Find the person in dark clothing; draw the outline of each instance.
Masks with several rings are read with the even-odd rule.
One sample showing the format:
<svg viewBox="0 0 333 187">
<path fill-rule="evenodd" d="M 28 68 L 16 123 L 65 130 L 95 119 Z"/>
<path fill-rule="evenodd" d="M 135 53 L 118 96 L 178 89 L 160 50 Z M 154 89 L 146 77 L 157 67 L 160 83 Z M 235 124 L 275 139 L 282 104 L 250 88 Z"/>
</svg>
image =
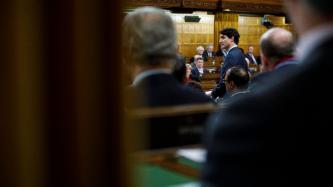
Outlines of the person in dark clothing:
<svg viewBox="0 0 333 187">
<path fill-rule="evenodd" d="M 223 97 L 226 92 L 225 84 L 224 84 L 223 80 L 225 76 L 226 71 L 230 68 L 234 66 L 239 66 L 243 68 L 248 72 L 248 68 L 244 55 L 237 45 L 239 41 L 240 36 L 237 30 L 233 28 L 225 28 L 227 29 L 223 29 L 220 33 L 220 41 L 221 48 L 226 50 L 228 52 L 227 53 L 224 59 L 224 63 L 221 69 L 220 83 L 214 88 L 211 94 L 211 95 L 214 99 L 218 97 Z"/>
<path fill-rule="evenodd" d="M 202 56 L 205 62 L 208 61 L 209 58 L 212 58 L 213 59 L 216 55 L 214 51 L 214 47 L 213 44 L 208 44 L 206 50 L 204 51 Z"/>
<path fill-rule="evenodd" d="M 185 60 L 179 55 L 177 55 L 177 60 L 172 70 L 172 74 L 179 82 L 183 84 L 184 82 L 185 84 L 186 76 L 186 67 Z"/>
<path fill-rule="evenodd" d="M 224 82 L 226 86 L 226 90 L 227 92 L 223 98 L 217 100 L 217 103 L 225 105 L 232 101 L 244 96 L 245 96 L 249 93 L 248 88 L 249 80 L 249 76 L 248 72 L 243 69 L 243 68 L 236 66 L 233 67 L 227 70 L 224 80 Z"/>
<path fill-rule="evenodd" d="M 204 163 L 201 178 L 203 187 L 230 187 L 253 186 L 257 187 L 306 186 L 329 186 L 333 185 L 330 169 L 333 165 L 332 159 L 333 155 L 331 149 L 333 119 L 331 109 L 333 101 L 332 92 L 327 88 L 333 80 L 331 75 L 333 66 L 332 60 L 333 42 L 333 4 L 325 0 L 283 0 L 287 10 L 299 35 L 298 51 L 296 56 L 299 62 L 299 66 L 291 72 L 283 75 L 274 73 L 268 80 L 271 84 L 267 84 L 259 91 L 250 95 L 215 113 L 209 120 L 205 139 L 207 150 L 206 162 Z"/>
<path fill-rule="evenodd" d="M 292 71 L 296 68 L 298 64 L 294 56 L 294 42 L 293 38 L 292 33 L 284 29 L 280 28 L 272 28 L 264 33 L 262 37 L 260 43 L 260 53 L 262 61 L 262 73 L 260 73 L 252 79 L 250 84 L 249 89 L 253 91 L 257 88 L 265 85 L 266 84 L 270 84 L 269 80 L 269 76 L 273 74 L 281 74 L 281 76 L 284 76 Z"/>
<path fill-rule="evenodd" d="M 195 56 L 195 62 L 194 60 L 195 66 L 196 67 L 192 68 L 191 72 L 190 79 L 197 82 L 201 82 L 202 75 L 205 73 L 207 73 L 207 70 L 203 68 L 204 64 L 203 58 L 199 57 L 200 56 Z"/>
<path fill-rule="evenodd" d="M 124 57 L 128 65 L 130 63 L 133 70 L 134 80 L 131 87 L 126 91 L 131 94 L 126 100 L 129 107 L 137 108 L 144 107 L 156 107 L 204 103 L 211 102 L 210 98 L 195 90 L 187 88 L 178 81 L 171 73 L 177 57 L 176 52 L 177 45 L 176 40 L 176 33 L 173 22 L 170 16 L 161 9 L 152 7 L 142 7 L 136 9 L 125 17 L 123 27 L 123 41 L 123 49 L 128 52 Z"/>
</svg>

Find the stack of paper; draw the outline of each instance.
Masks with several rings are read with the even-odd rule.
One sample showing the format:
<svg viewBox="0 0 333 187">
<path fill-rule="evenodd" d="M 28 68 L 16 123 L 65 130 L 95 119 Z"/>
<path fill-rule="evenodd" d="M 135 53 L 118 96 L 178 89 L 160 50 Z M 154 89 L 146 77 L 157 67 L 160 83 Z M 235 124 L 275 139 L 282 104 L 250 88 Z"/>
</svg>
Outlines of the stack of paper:
<svg viewBox="0 0 333 187">
<path fill-rule="evenodd" d="M 178 150 L 176 154 L 179 156 L 183 157 L 192 161 L 199 163 L 203 163 L 205 161 L 206 155 L 206 150 L 199 148 L 194 148 L 192 149 L 182 149 Z"/>
</svg>

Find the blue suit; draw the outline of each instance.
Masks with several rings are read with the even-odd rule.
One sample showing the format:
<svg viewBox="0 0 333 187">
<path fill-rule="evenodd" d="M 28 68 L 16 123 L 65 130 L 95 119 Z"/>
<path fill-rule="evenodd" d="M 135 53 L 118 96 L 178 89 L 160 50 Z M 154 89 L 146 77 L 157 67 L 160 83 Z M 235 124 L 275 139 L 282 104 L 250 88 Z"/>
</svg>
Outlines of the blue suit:
<svg viewBox="0 0 333 187">
<path fill-rule="evenodd" d="M 201 78 L 200 73 L 197 67 L 195 67 L 191 70 L 190 79 L 198 82 L 201 82 Z"/>
<path fill-rule="evenodd" d="M 245 62 L 245 57 L 241 50 L 237 47 L 235 47 L 230 50 L 225 58 L 224 63 L 221 69 L 221 74 L 220 81 L 216 88 L 212 91 L 212 94 L 213 98 L 222 97 L 223 97 L 226 92 L 226 90 L 225 85 L 223 81 L 226 71 L 232 67 L 237 66 L 244 68 L 247 72 L 248 71 L 248 67 L 246 61 Z"/>
</svg>

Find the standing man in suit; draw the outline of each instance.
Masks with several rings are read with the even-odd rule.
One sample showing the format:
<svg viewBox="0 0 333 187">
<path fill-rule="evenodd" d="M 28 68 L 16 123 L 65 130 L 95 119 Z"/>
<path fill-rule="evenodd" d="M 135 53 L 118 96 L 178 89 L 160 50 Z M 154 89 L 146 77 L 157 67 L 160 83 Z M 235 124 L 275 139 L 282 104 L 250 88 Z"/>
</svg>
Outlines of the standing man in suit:
<svg viewBox="0 0 333 187">
<path fill-rule="evenodd" d="M 127 105 L 134 107 L 148 107 L 171 106 L 175 105 L 210 102 L 210 98 L 201 93 L 183 86 L 172 74 L 172 69 L 177 59 L 177 52 L 176 33 L 173 22 L 170 16 L 165 13 L 162 9 L 150 7 L 143 7 L 136 9 L 125 17 L 123 25 L 123 51 L 127 52 L 124 57 L 127 63 L 132 66 L 134 80 L 130 89 L 128 92 L 132 94 L 127 100 L 130 103 Z"/>
<path fill-rule="evenodd" d="M 299 34 L 298 55 L 300 62 L 299 68 L 288 74 L 274 74 L 270 79 L 271 83 L 259 92 L 236 102 L 228 108 L 220 110 L 210 120 L 206 138 L 208 151 L 202 174 L 203 186 L 208 187 L 223 187 L 250 186 L 263 187 L 269 186 L 273 187 L 290 186 L 331 186 L 333 182 L 330 170 L 333 166 L 332 161 L 332 126 L 333 122 L 332 111 L 327 109 L 332 107 L 333 100 L 332 93 L 328 88 L 333 80 L 332 76 L 333 62 L 332 58 L 333 44 L 333 4 L 325 0 L 283 0 L 295 27 Z"/>
<path fill-rule="evenodd" d="M 268 81 L 270 76 L 275 73 L 279 73 L 283 76 L 294 69 L 298 67 L 298 64 L 294 56 L 294 40 L 291 32 L 281 28 L 272 28 L 264 33 L 261 38 L 260 43 L 260 53 L 262 64 L 262 72 L 260 73 L 252 79 L 249 89 L 253 92 L 256 88 L 264 86 L 266 84 L 271 84 Z"/>
<path fill-rule="evenodd" d="M 248 68 L 244 55 L 237 45 L 238 45 L 240 36 L 237 30 L 233 28 L 227 28 L 220 31 L 220 39 L 219 41 L 220 43 L 222 51 L 223 49 L 227 51 L 227 53 L 224 59 L 224 63 L 222 67 L 221 68 L 221 72 L 220 81 L 216 88 L 214 88 L 211 94 L 214 99 L 218 97 L 223 97 L 226 92 L 225 84 L 223 81 L 226 71 L 230 68 L 234 66 L 238 66 L 244 68 L 248 72 Z"/>
</svg>

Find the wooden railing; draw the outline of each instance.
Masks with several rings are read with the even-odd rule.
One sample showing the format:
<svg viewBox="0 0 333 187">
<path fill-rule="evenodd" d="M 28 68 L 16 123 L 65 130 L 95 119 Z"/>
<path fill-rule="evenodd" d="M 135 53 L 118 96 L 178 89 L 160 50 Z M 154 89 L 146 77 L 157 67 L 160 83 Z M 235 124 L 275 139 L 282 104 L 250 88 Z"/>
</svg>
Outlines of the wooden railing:
<svg viewBox="0 0 333 187">
<path fill-rule="evenodd" d="M 138 137 L 132 142 L 133 146 L 133 150 L 148 150 L 182 146 L 194 144 L 200 144 L 201 142 L 207 119 L 210 113 L 222 106 L 217 106 L 211 103 L 207 104 L 198 104 L 175 106 L 165 107 L 143 108 L 131 110 L 127 112 L 128 126 L 128 132 L 134 133 L 133 137 Z"/>
</svg>

